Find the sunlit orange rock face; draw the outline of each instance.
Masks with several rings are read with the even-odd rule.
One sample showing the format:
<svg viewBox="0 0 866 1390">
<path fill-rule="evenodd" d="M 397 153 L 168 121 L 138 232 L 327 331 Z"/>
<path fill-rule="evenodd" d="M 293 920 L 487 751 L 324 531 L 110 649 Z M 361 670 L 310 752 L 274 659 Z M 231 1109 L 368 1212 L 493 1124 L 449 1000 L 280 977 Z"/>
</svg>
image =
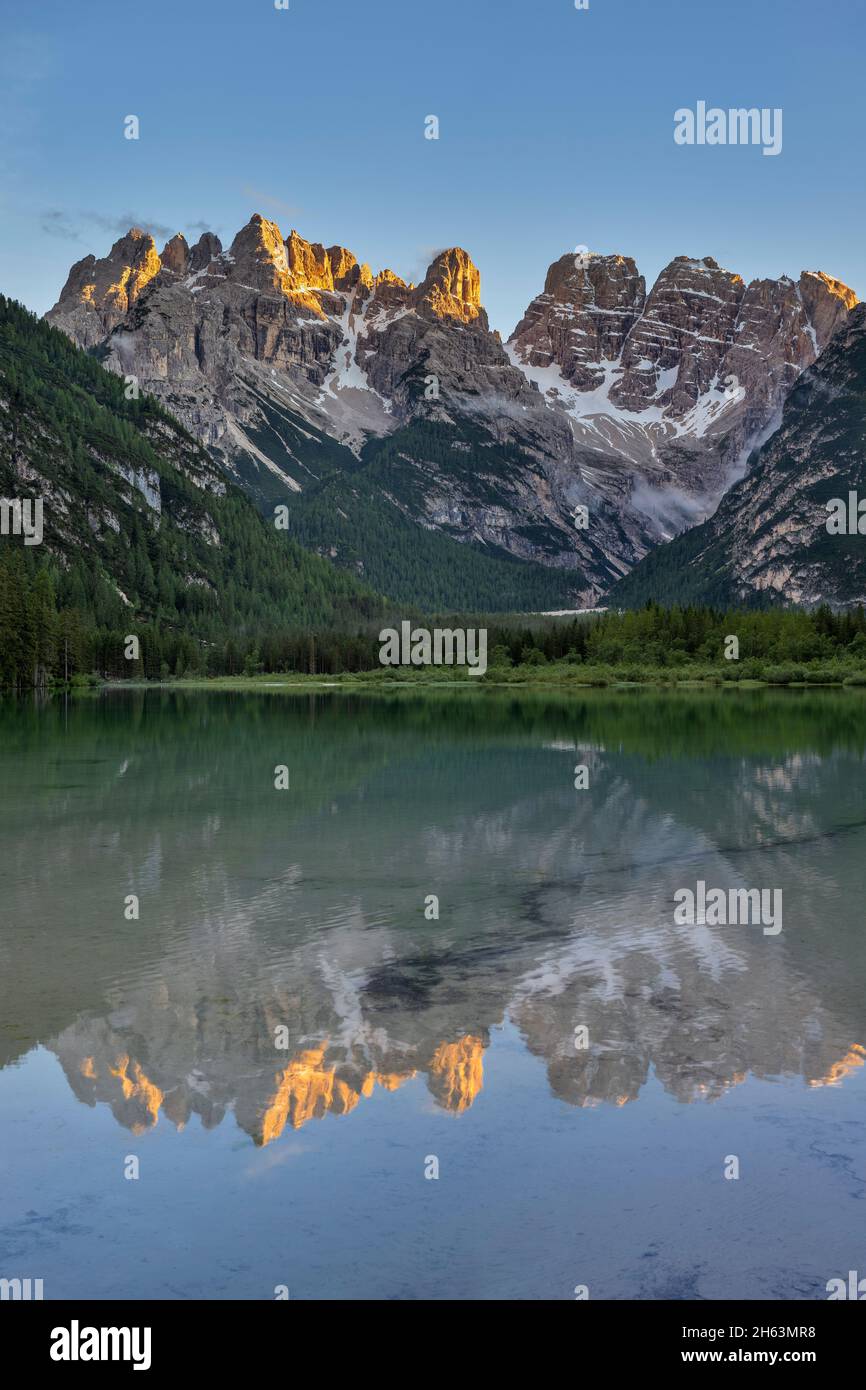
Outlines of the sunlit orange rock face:
<svg viewBox="0 0 866 1390">
<path fill-rule="evenodd" d="M 132 229 L 127 237 L 118 242 L 113 250 L 123 247 L 126 242 L 133 242 L 133 251 L 130 264 L 122 266 L 118 280 L 104 291 L 106 297 L 114 299 L 119 313 L 123 316 L 135 302 L 146 286 L 159 273 L 161 262 L 152 237 L 139 229 Z"/>
<path fill-rule="evenodd" d="M 133 1133 L 140 1133 L 156 1124 L 164 1096 L 163 1091 L 147 1078 L 138 1062 L 131 1062 L 128 1055 L 123 1055 L 117 1059 L 115 1066 L 109 1068 L 110 1075 L 119 1079 L 124 1100 L 136 1102 L 143 1109 L 144 1117 L 141 1122 L 134 1122 L 131 1126 Z"/>
<path fill-rule="evenodd" d="M 366 293 L 373 289 L 374 277 L 370 266 L 365 263 L 360 265 L 352 252 L 341 246 L 329 247 L 326 254 L 329 259 L 334 289 L 343 292 L 348 292 L 357 287 L 362 287 Z"/>
<path fill-rule="evenodd" d="M 823 272 L 803 271 L 798 282 L 799 292 L 810 320 L 814 324 L 819 348 L 824 348 L 839 324 L 844 314 L 850 311 L 858 302 L 857 294 L 841 281 Z"/>
<path fill-rule="evenodd" d="M 299 288 L 334 289 L 334 277 L 329 255 L 321 244 L 308 242 L 292 229 L 285 243 L 289 269 Z"/>
<path fill-rule="evenodd" d="M 387 318 L 389 313 L 405 309 L 410 306 L 412 295 L 412 287 L 407 285 L 397 274 L 387 268 L 376 274 L 372 282 L 372 291 L 367 301 L 370 319 L 377 319 L 381 314 Z M 361 354 L 367 351 L 368 346 L 366 342 L 361 343 Z M 366 295 L 368 291 L 366 284 L 362 291 Z"/>
<path fill-rule="evenodd" d="M 277 224 L 256 214 L 236 235 L 229 250 L 229 263 L 225 273 L 257 290 L 288 294 L 296 284 L 295 276 L 290 272 L 287 248 Z"/>
<path fill-rule="evenodd" d="M 440 319 L 456 319 L 464 323 L 469 323 L 484 317 L 486 327 L 486 316 L 480 302 L 480 274 L 467 252 L 460 248 L 452 248 L 439 254 L 432 263 L 423 282 L 416 292 L 417 301 Z"/>
<path fill-rule="evenodd" d="M 443 1107 L 456 1114 L 463 1114 L 471 1105 L 483 1087 L 483 1058 L 484 1042 L 479 1036 L 467 1035 L 455 1042 L 441 1044 L 435 1052 L 429 1067 L 429 1082 L 430 1090 Z"/>
<path fill-rule="evenodd" d="M 276 1076 L 276 1089 L 267 1106 L 256 1139 L 263 1146 L 279 1138 L 287 1126 L 297 1130 L 314 1118 L 320 1118 L 326 1114 L 345 1115 L 354 1110 L 362 1097 L 369 1098 L 377 1086 L 392 1093 L 417 1074 L 414 1070 L 398 1073 L 368 1072 L 360 1076 L 347 1071 L 341 1075 L 336 1065 L 326 1062 L 326 1044 L 302 1051 Z M 479 1037 L 468 1035 L 455 1042 L 441 1044 L 435 1051 L 428 1067 L 428 1086 L 439 1104 L 453 1113 L 460 1114 L 466 1111 L 482 1088 L 484 1040 Z"/>
<path fill-rule="evenodd" d="M 374 285 L 377 291 L 384 286 L 390 285 L 405 289 L 407 288 L 406 283 L 390 269 L 386 268 L 377 274 L 374 281 Z"/>
<path fill-rule="evenodd" d="M 362 1096 L 369 1097 L 377 1084 L 392 1092 L 416 1073 L 381 1075 L 375 1072 L 368 1072 L 356 1086 L 337 1074 L 337 1067 L 324 1061 L 327 1043 L 319 1047 L 306 1050 L 297 1055 L 276 1078 L 277 1087 L 262 1118 L 258 1142 L 263 1146 L 280 1137 L 287 1125 L 297 1130 L 314 1118 L 320 1118 L 327 1113 L 342 1115 L 350 1113 L 358 1104 Z"/>
<path fill-rule="evenodd" d="M 232 284 L 282 296 L 295 308 L 324 321 L 329 315 L 339 317 L 344 307 L 336 292 L 350 292 L 360 284 L 369 288 L 374 280 L 368 266 L 360 267 L 351 252 L 341 247 L 325 248 L 321 243 L 310 243 L 293 230 L 285 240 L 277 224 L 256 213 L 234 239 L 226 259 L 220 263 L 219 277 Z"/>
<path fill-rule="evenodd" d="M 73 336 L 83 347 L 90 347 L 101 341 L 127 314 L 145 288 L 159 273 L 161 262 L 152 237 L 138 228 L 132 228 L 126 235 L 114 243 L 107 257 L 98 260 L 91 253 L 72 267 L 63 294 L 68 310 L 78 309 Z"/>
<path fill-rule="evenodd" d="M 484 1037 L 467 1034 L 457 1040 L 423 1048 L 398 1069 L 360 1064 L 339 1047 L 331 1061 L 329 1039 L 296 1052 L 280 1070 L 248 1072 L 243 1087 L 232 1093 L 193 1068 L 182 1078 L 160 1074 L 160 1086 L 129 1053 L 110 1043 L 68 1060 L 64 1067 L 78 1098 L 88 1105 L 106 1102 L 119 1122 L 137 1135 L 155 1126 L 161 1114 L 180 1131 L 195 1111 L 205 1128 L 214 1128 L 233 1104 L 238 1125 L 261 1147 L 276 1141 L 287 1129 L 296 1131 L 325 1115 L 346 1116 L 379 1088 L 392 1094 L 418 1075 L 426 1073 L 428 1088 L 439 1105 L 457 1115 L 466 1112 L 482 1088 Z"/>
<path fill-rule="evenodd" d="M 839 1084 L 846 1077 L 864 1065 L 866 1058 L 866 1048 L 859 1044 L 854 1044 L 845 1055 L 830 1067 L 825 1075 L 810 1080 L 809 1085 L 813 1087 L 820 1087 Z"/>
</svg>

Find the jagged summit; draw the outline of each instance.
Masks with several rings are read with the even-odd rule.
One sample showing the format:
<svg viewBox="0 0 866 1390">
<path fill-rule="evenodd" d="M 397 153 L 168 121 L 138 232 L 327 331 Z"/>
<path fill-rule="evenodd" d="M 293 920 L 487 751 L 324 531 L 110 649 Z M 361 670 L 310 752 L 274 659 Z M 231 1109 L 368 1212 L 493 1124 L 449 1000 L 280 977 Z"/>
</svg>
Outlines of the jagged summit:
<svg viewBox="0 0 866 1390">
<path fill-rule="evenodd" d="M 166 267 L 178 274 L 182 275 L 187 272 L 189 261 L 189 246 L 182 233 L 177 233 L 165 245 L 160 257 L 162 267 Z"/>
<path fill-rule="evenodd" d="M 360 456 L 368 443 L 414 427 L 467 430 L 469 438 L 430 457 L 402 448 L 399 469 L 413 480 L 401 505 L 414 521 L 459 539 L 586 575 L 580 599 L 591 604 L 654 545 L 705 518 L 744 469 L 750 450 L 770 430 L 800 373 L 814 362 L 844 322 L 857 297 L 842 282 L 820 271 L 749 282 L 709 256 L 675 255 L 649 289 L 634 258 L 624 253 L 567 253 L 557 259 L 506 344 L 488 327 L 478 267 L 459 245 L 438 252 L 417 287 L 386 268 L 375 272 L 344 245 L 326 247 L 255 212 L 225 250 L 211 232 L 190 248 L 180 232 L 158 253 L 150 235 L 134 228 L 101 259 L 89 255 L 74 266 L 49 319 L 85 348 L 99 348 L 107 368 L 136 375 L 260 498 L 308 492 L 322 481 L 320 441 L 328 439 Z M 593 528 L 582 536 L 573 525 L 577 503 L 592 509 Z M 394 483 L 383 485 L 383 496 L 394 502 Z"/>
<path fill-rule="evenodd" d="M 723 498 L 715 514 L 702 525 L 647 557 L 615 593 L 617 600 L 628 604 L 652 600 L 732 605 L 753 601 L 759 596 L 765 602 L 792 602 L 808 606 L 825 603 L 837 606 L 866 603 L 866 559 L 855 506 L 866 482 L 866 304 L 854 305 L 823 352 L 795 384 L 782 408 L 779 428 L 757 452 L 748 472 Z M 845 513 L 845 527 L 828 528 L 828 506 L 837 498 Z M 852 518 L 851 493 L 855 499 Z"/>
<path fill-rule="evenodd" d="M 530 371 L 540 388 L 569 399 L 572 412 L 580 417 L 587 413 L 582 395 L 592 391 L 591 413 L 608 408 L 650 418 L 656 413 L 676 430 L 702 435 L 720 425 L 728 431 L 733 423 L 729 405 L 748 400 L 768 417 L 780 404 L 786 390 L 829 340 L 857 297 L 833 277 L 803 273 L 798 284 L 785 276 L 777 280 L 756 280 L 747 285 L 740 275 L 722 268 L 713 257 L 676 256 L 661 272 L 648 296 L 633 259 L 619 255 L 577 257 L 571 252 L 550 267 L 543 293 L 534 300 L 509 339 L 514 359 Z M 754 417 L 747 422 L 746 433 L 759 428 Z"/>
<path fill-rule="evenodd" d="M 465 323 L 482 320 L 486 328 L 487 320 L 480 299 L 480 273 L 467 252 L 461 248 L 455 247 L 443 251 L 436 256 L 428 269 L 425 279 L 416 292 L 415 303 L 441 319 L 453 318 Z"/>
<path fill-rule="evenodd" d="M 480 301 L 480 274 L 467 252 L 460 248 L 445 249 L 434 258 L 420 287 L 404 281 L 388 268 L 375 273 L 346 247 L 307 241 L 295 228 L 285 238 L 277 223 L 256 212 L 236 235 L 225 253 L 217 235 L 206 231 L 191 248 L 181 231 L 169 239 L 158 255 L 152 235 L 136 227 L 115 242 L 107 256 L 97 259 L 92 253 L 73 266 L 57 303 L 46 316 L 78 340 L 86 327 L 81 317 L 75 318 L 78 308 L 97 313 L 103 334 L 110 332 L 150 280 L 165 271 L 180 277 L 205 271 L 264 292 L 273 291 L 293 298 L 314 292 L 347 294 L 359 290 L 363 298 L 388 285 L 414 293 L 413 305 L 438 317 L 470 322 L 484 316 Z M 124 300 L 113 291 L 118 284 L 129 288 Z M 319 311 L 323 305 L 313 300 L 305 305 Z M 87 336 L 93 340 L 96 325 Z"/>
<path fill-rule="evenodd" d="M 84 348 L 94 346 L 123 319 L 145 287 L 159 272 L 161 264 L 153 238 L 140 228 L 132 228 L 113 244 L 107 256 L 99 260 L 91 254 L 76 262 L 71 269 L 58 308 L 63 301 L 76 316 L 76 322 L 65 331 Z"/>
</svg>

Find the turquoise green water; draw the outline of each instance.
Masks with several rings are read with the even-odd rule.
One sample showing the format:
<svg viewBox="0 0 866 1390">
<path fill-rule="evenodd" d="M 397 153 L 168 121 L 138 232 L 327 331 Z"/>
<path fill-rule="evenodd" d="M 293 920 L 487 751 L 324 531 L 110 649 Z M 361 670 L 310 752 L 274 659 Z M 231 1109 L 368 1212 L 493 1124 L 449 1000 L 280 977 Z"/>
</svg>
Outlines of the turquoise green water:
<svg viewBox="0 0 866 1390">
<path fill-rule="evenodd" d="M 855 692 L 591 693 L 566 698 L 490 691 L 385 694 L 152 692 L 0 705 L 0 1277 L 43 1278 L 46 1296 L 272 1298 L 284 1286 L 293 1298 L 569 1298 L 584 1284 L 593 1298 L 824 1298 L 828 1279 L 866 1268 L 866 933 L 862 890 L 866 852 L 866 699 Z M 717 888 L 770 888 L 783 893 L 785 926 L 676 924 L 673 894 L 701 880 Z M 575 766 L 587 767 L 588 787 L 575 790 Z"/>
</svg>

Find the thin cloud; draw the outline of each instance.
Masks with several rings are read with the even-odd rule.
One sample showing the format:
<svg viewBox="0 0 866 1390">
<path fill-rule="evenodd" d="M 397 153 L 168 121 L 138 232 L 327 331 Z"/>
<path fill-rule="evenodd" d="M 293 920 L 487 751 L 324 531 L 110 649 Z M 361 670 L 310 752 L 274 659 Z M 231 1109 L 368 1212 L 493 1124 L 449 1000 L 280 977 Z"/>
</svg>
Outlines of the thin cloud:
<svg viewBox="0 0 866 1390">
<path fill-rule="evenodd" d="M 158 240 L 168 240 L 174 235 L 177 229 L 148 218 L 138 216 L 131 212 L 124 213 L 116 217 L 110 217 L 94 211 L 86 211 L 81 214 L 87 221 L 91 222 L 102 230 L 116 236 L 124 236 L 132 227 L 137 227 L 148 233 Z"/>
<path fill-rule="evenodd" d="M 424 280 L 431 263 L 448 248 L 443 246 L 419 247 L 407 278 L 411 282 L 421 284 Z"/>
<path fill-rule="evenodd" d="M 43 211 L 40 216 L 41 229 L 47 236 L 70 241 L 81 241 L 89 239 L 86 228 L 88 224 L 115 238 L 123 236 L 133 227 L 138 227 L 153 236 L 155 240 L 165 242 L 175 235 L 178 229 L 149 218 L 139 216 L 130 211 L 117 216 L 109 216 L 93 210 L 82 210 L 73 215 L 59 208 L 50 208 Z M 213 230 L 212 225 L 204 220 L 184 223 L 190 233 L 201 233 Z"/>
<path fill-rule="evenodd" d="M 244 184 L 241 190 L 244 196 L 265 207 L 273 208 L 284 216 L 292 218 L 299 214 L 303 214 L 303 207 L 291 205 L 278 197 L 256 188 L 248 184 Z"/>
<path fill-rule="evenodd" d="M 67 241 L 79 241 L 80 237 L 78 229 L 73 226 L 64 212 L 58 209 L 50 209 L 42 212 L 40 221 L 42 230 L 46 235 Z"/>
</svg>

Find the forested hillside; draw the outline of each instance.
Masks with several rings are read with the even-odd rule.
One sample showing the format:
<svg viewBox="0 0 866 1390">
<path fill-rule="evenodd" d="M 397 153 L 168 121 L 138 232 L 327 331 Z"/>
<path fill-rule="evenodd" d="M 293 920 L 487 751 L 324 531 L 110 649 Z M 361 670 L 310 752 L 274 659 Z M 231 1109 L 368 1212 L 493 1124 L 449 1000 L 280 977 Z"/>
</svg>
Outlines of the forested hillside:
<svg viewBox="0 0 866 1390">
<path fill-rule="evenodd" d="M 305 651 L 313 627 L 351 632 L 379 619 L 383 599 L 262 520 L 247 496 L 227 482 L 203 448 L 149 396 L 127 399 L 135 390 L 18 305 L 0 296 L 0 498 L 42 500 L 44 532 L 41 544 L 26 546 L 19 534 L 0 537 L 0 683 L 29 684 L 57 674 L 96 670 L 119 676 L 231 668 L 267 634 L 279 633 Z M 124 658 L 124 636 L 140 635 L 141 663 Z M 6 530 L 14 524 L 7 507 Z"/>
<path fill-rule="evenodd" d="M 397 491 L 382 486 L 385 458 L 369 469 L 333 477 L 289 502 L 292 532 L 305 546 L 332 559 L 335 565 L 363 576 L 371 586 L 401 601 L 437 611 L 472 608 L 490 611 L 538 610 L 577 607 L 582 576 L 573 570 L 549 567 L 513 558 L 505 550 L 479 548 L 413 522 L 394 499 Z M 392 441 L 387 441 L 387 463 L 393 467 Z"/>
<path fill-rule="evenodd" d="M 457 500 L 469 489 L 478 497 L 477 530 L 483 530 L 485 509 L 519 513 L 522 507 L 517 486 L 527 462 L 515 446 L 493 443 L 485 431 L 464 420 L 457 424 L 417 419 L 386 437 L 369 439 L 356 458 L 350 450 L 298 421 L 286 407 L 279 412 L 262 397 L 256 397 L 263 421 L 245 432 L 280 471 L 297 481 L 301 490 L 289 492 L 276 474 L 238 454 L 231 466 L 268 515 L 279 502 L 289 505 L 292 535 L 304 545 L 395 600 L 433 611 L 464 609 L 495 611 L 577 608 L 586 581 L 580 563 L 571 568 L 546 563 L 562 546 L 562 535 L 533 519 L 527 506 L 524 524 L 512 523 L 511 529 L 542 558 L 537 562 L 518 558 L 503 546 L 467 538 L 474 513 Z"/>
<path fill-rule="evenodd" d="M 751 457 L 745 476 L 724 495 L 715 513 L 703 523 L 650 552 L 609 594 L 607 602 L 632 608 L 648 601 L 745 606 L 802 605 L 860 606 L 866 598 L 866 539 L 859 511 L 866 488 L 866 305 L 856 306 L 820 357 L 799 379 L 785 402 L 780 426 Z M 845 524 L 830 525 L 829 514 L 842 506 Z M 847 515 L 851 497 L 855 514 L 852 521 Z"/>
</svg>

